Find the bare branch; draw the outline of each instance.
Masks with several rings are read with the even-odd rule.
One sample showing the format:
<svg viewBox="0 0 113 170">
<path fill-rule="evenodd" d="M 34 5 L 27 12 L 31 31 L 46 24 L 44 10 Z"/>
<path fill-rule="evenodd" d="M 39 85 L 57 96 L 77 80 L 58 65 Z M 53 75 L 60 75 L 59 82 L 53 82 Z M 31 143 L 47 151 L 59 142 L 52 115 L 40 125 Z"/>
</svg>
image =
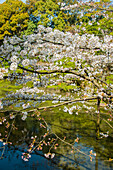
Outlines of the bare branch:
<svg viewBox="0 0 113 170">
<path fill-rule="evenodd" d="M 48 106 L 42 107 L 37 108 L 37 110 L 41 110 L 46 109 L 58 107 L 64 105 L 71 103 L 77 102 L 84 101 L 94 100 L 98 98 L 99 97 L 89 97 L 91 98 L 86 98 L 82 99 L 84 98 L 80 99 L 76 99 L 69 101 L 65 102 L 55 105 Z"/>
</svg>

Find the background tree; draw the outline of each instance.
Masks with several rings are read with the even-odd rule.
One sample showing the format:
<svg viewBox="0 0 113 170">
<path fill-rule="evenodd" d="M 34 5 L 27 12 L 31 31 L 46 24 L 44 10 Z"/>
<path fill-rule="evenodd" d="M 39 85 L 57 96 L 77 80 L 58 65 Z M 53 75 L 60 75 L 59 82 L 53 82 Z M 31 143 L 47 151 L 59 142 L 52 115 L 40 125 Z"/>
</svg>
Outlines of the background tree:
<svg viewBox="0 0 113 170">
<path fill-rule="evenodd" d="M 80 32 L 80 34 L 87 33 L 92 33 L 96 35 L 98 34 L 102 35 L 103 34 L 108 34 L 112 35 L 113 33 L 112 29 L 113 27 L 113 20 L 112 15 L 113 9 L 110 0 L 102 0 L 99 2 L 88 2 L 84 3 L 84 2 L 71 1 L 43 0 L 38 0 L 40 1 L 32 0 L 27 0 L 26 4 L 19 0 L 7 0 L 7 1 L 0 5 L 0 15 L 1 19 L 0 24 L 1 28 L 0 29 L 0 40 L 2 40 L 4 36 L 8 35 L 21 34 L 26 34 L 27 35 L 33 33 L 35 27 L 36 29 L 37 25 L 43 25 L 46 27 L 50 27 L 54 29 L 58 29 L 61 31 L 67 31 L 69 30 L 74 33 L 77 28 L 77 32 Z M 27 30 L 24 32 L 22 31 Z"/>
<path fill-rule="evenodd" d="M 76 19 L 76 15 L 77 15 L 75 10 L 71 11 L 69 10 L 65 11 L 61 10 L 62 7 L 71 4 L 69 5 L 73 5 L 76 1 L 63 1 L 51 0 L 47 0 L 43 1 L 43 0 L 38 1 L 34 0 L 27 0 L 26 3 L 27 3 L 30 17 L 30 21 L 31 20 L 35 23 L 39 22 L 38 23 L 38 25 L 43 25 L 47 27 L 49 26 L 56 29 L 63 30 L 67 29 L 68 28 L 73 24 L 74 24 Z"/>
<path fill-rule="evenodd" d="M 110 0 L 102 0 L 99 2 L 94 2 L 78 3 L 76 7 L 75 6 L 77 13 L 77 18 L 75 22 L 76 27 L 78 30 L 79 28 L 81 33 L 92 33 L 96 35 L 98 34 L 102 35 L 103 34 L 108 34 L 112 35 L 113 33 L 113 8 Z M 70 7 L 70 11 L 72 8 L 73 7 Z M 66 9 L 65 7 L 64 10 Z"/>
<path fill-rule="evenodd" d="M 2 40 L 4 36 L 9 35 L 13 35 L 18 34 L 28 26 L 27 21 L 28 23 L 29 16 L 27 11 L 27 7 L 26 4 L 19 0 L 8 0 L 2 4 L 0 4 L 0 19 L 1 17 L 0 24 L 0 40 Z"/>
</svg>

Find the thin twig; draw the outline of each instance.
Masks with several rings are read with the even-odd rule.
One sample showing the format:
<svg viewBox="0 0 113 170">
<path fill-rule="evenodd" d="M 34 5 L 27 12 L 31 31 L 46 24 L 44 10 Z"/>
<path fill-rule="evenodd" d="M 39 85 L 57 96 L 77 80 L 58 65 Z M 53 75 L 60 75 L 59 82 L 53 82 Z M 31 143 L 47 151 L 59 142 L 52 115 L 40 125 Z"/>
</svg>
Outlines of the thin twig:
<svg viewBox="0 0 113 170">
<path fill-rule="evenodd" d="M 6 145 L 7 143 L 12 130 L 15 119 L 14 119 L 11 125 L 11 129 L 10 129 L 9 133 L 5 142 Z M 2 159 L 5 151 L 5 145 L 4 145 L 2 153 L 0 159 Z M 16 116 L 15 115 L 15 117 L 16 117 Z"/>
<path fill-rule="evenodd" d="M 111 128 L 113 129 L 113 127 L 108 121 L 103 118 L 100 118 L 107 123 L 110 127 Z"/>
<path fill-rule="evenodd" d="M 81 151 L 77 148 L 74 146 L 72 145 L 74 144 L 71 144 L 60 138 L 57 134 L 53 132 L 53 133 L 57 138 L 58 139 L 64 143 L 70 146 L 75 149 L 80 153 L 90 157 L 90 155 L 88 155 Z M 46 121 L 45 120 L 44 118 L 43 120 L 45 123 L 48 128 L 48 125 Z"/>
</svg>

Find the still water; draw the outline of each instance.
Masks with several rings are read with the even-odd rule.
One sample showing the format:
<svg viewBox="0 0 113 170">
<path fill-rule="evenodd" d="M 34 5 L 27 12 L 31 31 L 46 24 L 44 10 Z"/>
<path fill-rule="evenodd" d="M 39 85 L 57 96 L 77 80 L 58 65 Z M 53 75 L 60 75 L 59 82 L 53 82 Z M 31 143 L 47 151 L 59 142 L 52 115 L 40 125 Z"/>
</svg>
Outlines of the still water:
<svg viewBox="0 0 113 170">
<path fill-rule="evenodd" d="M 113 157 L 113 138 L 112 134 L 107 137 L 103 137 L 99 140 L 96 140 L 96 131 L 94 119 L 89 115 L 81 113 L 81 115 L 69 117 L 71 116 L 64 114 L 60 112 L 55 112 L 49 110 L 42 114 L 46 115 L 46 121 L 49 122 L 49 125 L 55 133 L 56 133 L 62 138 L 66 135 L 66 141 L 72 143 L 77 136 L 80 142 L 73 144 L 83 152 L 88 155 L 91 150 L 97 155 L 93 157 L 91 162 L 89 157 L 78 152 L 72 153 L 71 148 L 67 145 L 59 141 L 58 144 L 59 144 L 58 149 L 54 150 L 55 156 L 53 159 L 47 159 L 44 155 L 44 153 L 47 153 L 47 147 L 42 149 L 41 151 L 34 151 L 31 155 L 31 157 L 28 162 L 23 161 L 21 157 L 23 152 L 25 152 L 28 147 L 28 144 L 30 140 L 30 137 L 35 135 L 40 136 L 43 134 L 45 129 L 41 128 L 40 127 L 38 122 L 33 120 L 33 118 L 27 118 L 23 123 L 18 117 L 15 123 L 17 126 L 19 128 L 10 134 L 9 141 L 13 143 L 10 146 L 6 145 L 5 148 L 3 159 L 0 160 L 0 170 L 15 169 L 15 170 L 22 169 L 45 169 L 43 170 L 50 169 L 105 169 L 113 169 L 113 163 L 108 161 L 108 159 Z M 108 130 L 109 129 L 104 123 L 101 128 Z M 3 150 L 1 147 L 0 154 L 2 154 Z M 3 135 L 3 127 L 1 124 L 2 128 L 1 132 Z M 3 146 L 3 144 L 1 141 L 0 145 Z"/>
<path fill-rule="evenodd" d="M 76 110 L 71 116 L 68 112 L 64 112 L 64 105 L 56 108 L 46 109 L 36 113 L 33 111 L 28 114 L 26 119 L 23 121 L 20 112 L 16 113 L 11 110 L 15 109 L 9 106 L 9 111 L 6 106 L 0 113 L 0 118 L 2 122 L 0 125 L 0 156 L 2 156 L 0 160 L 0 170 L 34 170 L 52 170 L 65 169 L 69 170 L 74 169 L 87 170 L 113 170 L 113 161 L 109 161 L 110 158 L 113 159 L 113 131 L 103 119 L 107 118 L 106 114 L 103 114 L 100 123 L 100 139 L 96 140 L 96 122 L 97 118 L 95 114 L 94 110 L 88 112 L 84 109 L 76 114 Z M 27 152 L 33 142 L 33 140 L 36 136 L 35 142 L 32 147 L 33 151 L 30 153 L 31 157 L 28 161 L 24 161 L 22 158 L 23 153 Z M 43 138 L 45 134 L 48 130 L 49 127 L 49 131 L 43 143 L 40 147 L 36 147 L 40 142 Z M 45 156 L 49 151 L 51 148 L 51 152 L 55 155 L 52 159 Z M 91 103 L 87 104 L 87 108 L 93 104 L 96 109 L 96 102 Z M 43 117 L 47 124 L 47 127 L 43 127 L 44 124 Z M 55 133 L 62 140 L 56 139 Z M 67 144 L 71 144 L 76 148 L 73 152 L 73 147 Z M 91 160 L 88 155 L 93 152 Z M 71 103 L 69 107 L 75 106 L 76 105 Z M 57 141 L 51 143 L 50 141 L 55 140 Z M 11 114 L 15 115 L 15 118 L 13 118 Z M 82 103 L 79 105 L 82 107 Z M 34 114 L 40 114 L 37 116 Z M 104 111 L 103 108 L 100 110 Z M 29 109 L 26 111 L 29 112 Z M 44 142 L 48 144 L 44 144 Z M 112 124 L 112 122 L 109 123 Z M 78 139 L 78 141 L 75 140 Z"/>
</svg>

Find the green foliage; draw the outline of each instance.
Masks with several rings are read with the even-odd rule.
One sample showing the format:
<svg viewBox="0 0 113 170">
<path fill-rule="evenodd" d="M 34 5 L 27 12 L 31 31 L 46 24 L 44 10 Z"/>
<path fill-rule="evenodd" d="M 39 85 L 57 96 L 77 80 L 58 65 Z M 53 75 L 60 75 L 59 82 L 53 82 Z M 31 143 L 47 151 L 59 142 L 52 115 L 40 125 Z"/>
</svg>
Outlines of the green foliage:
<svg viewBox="0 0 113 170">
<path fill-rule="evenodd" d="M 76 8 L 68 10 L 62 10 L 60 9 L 62 5 L 57 2 L 65 3 L 67 5 L 71 5 L 78 2 L 74 1 L 67 1 L 69 0 L 64 1 L 60 0 L 61 1 L 53 0 L 38 0 L 40 1 L 34 0 L 27 0 L 25 5 L 21 0 L 7 0 L 7 1 L 0 5 L 0 40 L 3 40 L 4 37 L 8 35 L 9 36 L 17 34 L 18 35 L 28 35 L 33 33 L 37 25 L 43 25 L 46 27 L 51 27 L 55 29 L 59 29 L 61 31 L 69 31 L 69 29 L 72 33 L 76 33 L 73 29 L 74 24 L 78 30 L 79 29 L 80 34 L 88 33 L 97 35 L 108 34 L 113 35 L 113 16 L 112 12 L 113 8 L 110 4 L 110 0 L 102 0 L 99 2 L 91 2 L 89 6 L 84 4 L 79 8 L 76 9 Z M 83 16 L 81 18 L 81 16 L 82 11 L 83 12 Z M 105 8 L 107 7 L 109 3 L 109 8 Z M 91 11 L 90 10 L 90 9 L 96 9 Z"/>
<path fill-rule="evenodd" d="M 111 4 L 110 5 L 110 0 L 102 0 L 99 2 L 93 2 L 93 4 L 88 5 L 90 6 L 85 5 L 79 9 L 83 12 L 83 16 L 82 17 L 78 15 L 77 17 L 77 21 L 74 23 L 80 25 L 78 26 L 77 26 L 80 30 L 82 34 L 86 33 L 98 35 L 107 34 L 113 35 L 113 8 Z M 91 9 L 91 13 L 90 11 Z"/>
<path fill-rule="evenodd" d="M 35 8 L 36 8 L 33 13 L 34 16 L 35 14 L 35 16 L 40 18 L 39 22 L 36 24 L 40 25 L 44 25 L 46 27 L 50 26 L 56 29 L 63 30 L 65 26 L 64 15 L 60 9 L 59 5 L 54 1 L 52 0 L 44 0 L 46 1 L 39 0 L 41 1 L 37 1 L 35 4 Z"/>
<path fill-rule="evenodd" d="M 68 85 L 64 82 L 60 83 L 58 83 L 58 85 L 47 86 L 49 87 L 47 88 L 50 88 L 51 90 L 51 88 L 59 90 L 63 92 L 69 92 L 70 91 L 71 92 L 75 90 L 73 89 L 77 89 L 77 86 L 72 85 Z"/>
<path fill-rule="evenodd" d="M 26 83 L 26 87 L 31 87 L 29 88 L 33 87 L 33 83 L 34 82 L 30 81 Z"/>
<path fill-rule="evenodd" d="M 0 19 L 1 17 L 0 24 L 0 40 L 2 40 L 4 36 L 9 35 L 19 34 L 19 32 L 23 30 L 27 27 L 27 23 L 29 18 L 29 16 L 27 12 L 27 8 L 26 3 L 25 5 L 22 1 L 18 0 L 8 0 L 2 4 L 0 4 Z"/>
<path fill-rule="evenodd" d="M 106 81 L 106 83 L 110 84 L 108 83 L 113 84 L 113 75 L 108 75 Z"/>
<path fill-rule="evenodd" d="M 34 21 L 28 21 L 27 25 L 28 23 L 28 25 L 27 29 L 21 32 L 21 35 L 28 35 L 33 34 L 33 33 L 37 26 L 35 26 L 37 25 L 32 22 Z"/>
<path fill-rule="evenodd" d="M 2 96 L 3 94 L 3 97 L 6 93 L 7 92 L 15 91 L 14 92 L 17 90 L 22 88 L 22 85 L 16 86 L 7 80 L 0 80 L 0 95 Z"/>
<path fill-rule="evenodd" d="M 75 62 L 74 60 L 73 62 L 71 57 L 63 57 L 63 58 L 59 60 L 57 60 L 56 64 L 57 62 L 60 67 L 60 65 L 63 66 L 63 68 L 71 68 L 75 69 Z"/>
</svg>

